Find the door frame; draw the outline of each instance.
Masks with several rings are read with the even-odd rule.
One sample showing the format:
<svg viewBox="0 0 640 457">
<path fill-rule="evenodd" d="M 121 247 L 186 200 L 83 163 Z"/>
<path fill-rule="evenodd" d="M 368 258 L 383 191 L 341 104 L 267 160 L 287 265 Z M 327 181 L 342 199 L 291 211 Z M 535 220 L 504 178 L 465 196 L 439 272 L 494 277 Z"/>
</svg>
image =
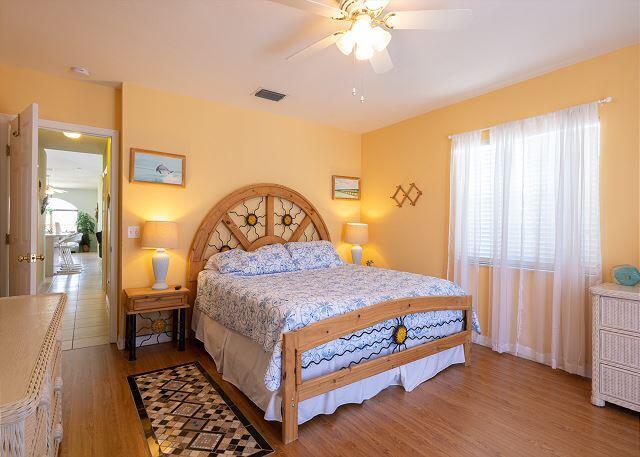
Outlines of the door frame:
<svg viewBox="0 0 640 457">
<path fill-rule="evenodd" d="M 120 233 L 119 229 L 120 217 L 119 197 L 120 189 L 120 152 L 119 131 L 115 130 L 76 124 L 40 119 L 39 127 L 51 130 L 64 131 L 72 131 L 111 139 L 110 196 L 110 209 L 111 213 L 109 230 L 110 268 L 109 274 L 110 282 L 109 290 L 106 292 L 109 305 L 109 343 L 117 343 L 118 317 L 119 282 L 118 267 L 120 263 L 120 252 L 119 245 Z"/>
<path fill-rule="evenodd" d="M 17 116 L 3 113 L 0 113 L 0 125 L 6 125 L 0 132 L 0 229 L 0 297 L 8 296 L 9 290 L 9 250 L 4 238 L 9 228 L 9 161 L 6 152 L 6 148 L 9 143 L 8 129 L 10 122 Z"/>
</svg>

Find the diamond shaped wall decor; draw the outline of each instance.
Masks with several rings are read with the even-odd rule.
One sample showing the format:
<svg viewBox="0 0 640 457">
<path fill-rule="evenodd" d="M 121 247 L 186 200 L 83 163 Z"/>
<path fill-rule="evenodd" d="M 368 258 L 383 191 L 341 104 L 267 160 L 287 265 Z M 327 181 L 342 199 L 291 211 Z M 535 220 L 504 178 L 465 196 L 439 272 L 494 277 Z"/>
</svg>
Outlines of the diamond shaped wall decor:
<svg viewBox="0 0 640 457">
<path fill-rule="evenodd" d="M 415 183 L 410 183 L 409 188 L 405 191 L 402 185 L 398 185 L 394 193 L 391 197 L 396 203 L 397 207 L 402 207 L 406 200 L 409 200 L 410 206 L 416 206 L 417 201 L 423 193 L 416 185 Z"/>
</svg>

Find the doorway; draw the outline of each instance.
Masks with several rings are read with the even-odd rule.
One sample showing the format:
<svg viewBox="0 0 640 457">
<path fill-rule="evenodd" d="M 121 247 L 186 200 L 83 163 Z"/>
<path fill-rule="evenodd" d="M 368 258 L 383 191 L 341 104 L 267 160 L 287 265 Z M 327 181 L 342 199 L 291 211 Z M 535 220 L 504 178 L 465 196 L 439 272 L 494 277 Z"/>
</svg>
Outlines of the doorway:
<svg viewBox="0 0 640 457">
<path fill-rule="evenodd" d="M 8 241 L 25 241 L 23 250 L 29 254 L 20 256 L 27 265 L 32 279 L 22 293 L 65 292 L 69 295 L 63 326 L 63 348 L 68 349 L 109 342 L 115 343 L 117 331 L 118 199 L 119 140 L 117 131 L 81 125 L 38 119 L 38 108 L 36 103 L 20 114 L 23 117 L 0 115 L 0 144 L 7 136 L 11 145 L 11 156 L 0 159 L 0 174 L 14 177 L 14 167 L 20 162 L 26 163 L 23 169 L 31 168 L 30 179 L 16 180 L 18 188 L 12 185 L 0 186 L 0 200 L 15 204 L 2 205 L 0 220 L 2 236 Z M 0 250 L 0 296 L 16 294 L 11 278 L 24 263 L 12 262 L 10 253 L 12 245 Z M 25 222 L 22 226 L 31 226 L 31 230 L 9 230 L 17 215 L 8 208 L 24 200 L 19 212 Z M 11 121 L 10 134 L 4 135 L 7 120 Z M 18 232 L 33 234 L 18 238 Z M 28 205 L 31 211 L 22 210 Z"/>
<path fill-rule="evenodd" d="M 73 131 L 62 131 L 40 127 L 38 133 L 38 191 L 41 202 L 40 214 L 38 218 L 38 252 L 44 252 L 44 261 L 37 264 L 38 292 L 66 292 L 68 299 L 62 324 L 62 350 L 108 343 L 108 265 L 109 241 L 103 229 L 104 222 L 108 217 L 108 211 L 105 204 L 108 198 L 109 164 L 111 149 L 109 138 Z"/>
</svg>

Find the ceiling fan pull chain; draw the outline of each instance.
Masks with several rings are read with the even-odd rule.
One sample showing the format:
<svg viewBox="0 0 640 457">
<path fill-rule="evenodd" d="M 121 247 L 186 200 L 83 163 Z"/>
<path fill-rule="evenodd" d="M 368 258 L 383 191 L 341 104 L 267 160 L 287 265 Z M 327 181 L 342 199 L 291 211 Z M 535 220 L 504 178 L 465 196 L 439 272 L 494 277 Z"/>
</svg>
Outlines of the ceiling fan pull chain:
<svg viewBox="0 0 640 457">
<path fill-rule="evenodd" d="M 356 87 L 357 85 L 357 63 L 355 58 L 355 54 L 354 52 L 352 61 L 353 63 L 353 74 L 352 72 L 353 77 L 352 82 L 353 86 L 352 91 L 352 96 L 356 97 L 357 93 Z"/>
<path fill-rule="evenodd" d="M 360 85 L 361 91 L 360 89 L 361 94 L 360 98 L 360 102 L 363 103 L 365 102 L 365 98 L 364 94 L 365 90 L 365 86 L 364 81 L 365 83 L 365 78 L 364 65 L 360 65 L 360 81 L 361 81 Z"/>
</svg>

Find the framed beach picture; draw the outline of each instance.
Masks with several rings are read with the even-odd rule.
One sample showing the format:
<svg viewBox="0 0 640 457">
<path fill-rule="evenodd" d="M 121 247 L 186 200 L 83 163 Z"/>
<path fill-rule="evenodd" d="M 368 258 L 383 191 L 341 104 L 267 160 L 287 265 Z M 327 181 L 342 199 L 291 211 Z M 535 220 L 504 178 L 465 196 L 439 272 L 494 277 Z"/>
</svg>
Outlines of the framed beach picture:
<svg viewBox="0 0 640 457">
<path fill-rule="evenodd" d="M 361 192 L 360 178 L 334 175 L 332 178 L 332 198 L 336 199 L 359 200 Z"/>
<path fill-rule="evenodd" d="M 185 187 L 186 161 L 186 157 L 181 155 L 131 148 L 130 153 L 130 182 L 142 182 L 173 185 Z"/>
</svg>

